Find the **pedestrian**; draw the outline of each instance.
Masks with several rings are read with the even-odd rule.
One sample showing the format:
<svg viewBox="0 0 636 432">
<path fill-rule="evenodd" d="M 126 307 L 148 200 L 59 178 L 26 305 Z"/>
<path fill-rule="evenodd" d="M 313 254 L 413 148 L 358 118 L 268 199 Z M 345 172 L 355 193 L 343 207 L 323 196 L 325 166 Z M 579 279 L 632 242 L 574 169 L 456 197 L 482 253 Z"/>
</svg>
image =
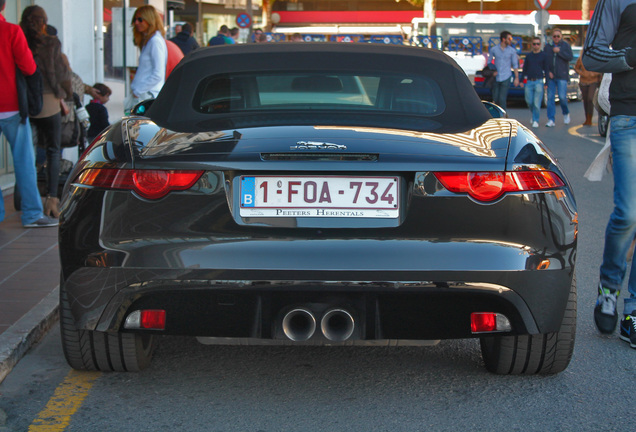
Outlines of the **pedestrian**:
<svg viewBox="0 0 636 432">
<path fill-rule="evenodd" d="M 224 45 L 232 42 L 227 41 L 232 38 L 230 36 L 230 31 L 228 27 L 224 23 L 219 29 L 217 35 L 211 38 L 208 43 L 208 46 Z"/>
<path fill-rule="evenodd" d="M 495 71 L 495 80 L 492 87 L 493 102 L 503 108 L 506 109 L 507 98 L 510 85 L 510 79 L 514 72 L 514 87 L 519 86 L 518 68 L 519 64 L 518 56 L 516 50 L 511 46 L 513 39 L 512 34 L 508 31 L 503 31 L 500 35 L 500 43 L 491 48 L 489 53 L 488 64 L 494 59 Z"/>
<path fill-rule="evenodd" d="M 260 32 L 255 36 L 255 40 L 253 40 L 257 43 L 267 43 L 268 41 L 267 36 L 264 32 Z"/>
<path fill-rule="evenodd" d="M 21 222 L 25 228 L 58 226 L 58 220 L 43 215 L 43 207 L 37 184 L 37 178 L 31 128 L 26 107 L 21 107 L 19 101 L 17 79 L 17 70 L 26 76 L 31 77 L 36 73 L 37 66 L 30 50 L 23 32 L 18 25 L 8 23 L 2 13 L 6 5 L 6 0 L 0 0 L 0 79 L 2 83 L 2 90 L 0 94 L 0 134 L 4 134 L 10 146 L 15 174 L 16 186 L 20 190 L 21 202 Z M 4 220 L 5 213 L 4 202 L 0 189 L 0 221 Z"/>
<path fill-rule="evenodd" d="M 55 218 L 59 217 L 60 212 L 59 207 L 60 201 L 58 196 L 61 158 L 62 116 L 67 114 L 70 110 L 64 100 L 68 95 L 72 95 L 71 82 L 71 72 L 63 58 L 60 41 L 57 37 L 47 34 L 47 14 L 41 6 L 29 6 L 23 10 L 20 24 L 37 65 L 43 76 L 43 109 L 37 116 L 31 116 L 31 121 L 37 145 L 46 150 L 46 186 L 47 196 L 44 205 L 44 214 Z"/>
<path fill-rule="evenodd" d="M 262 42 L 264 41 L 259 41 L 261 35 L 264 34 L 262 29 L 261 28 L 257 28 L 253 30 L 252 37 L 252 42 L 257 43 Z"/>
<path fill-rule="evenodd" d="M 540 115 L 540 110 L 543 99 L 544 91 L 544 79 L 547 73 L 548 68 L 546 54 L 541 48 L 541 39 L 538 37 L 533 37 L 531 43 L 531 51 L 526 55 L 522 71 L 522 76 L 526 80 L 524 88 L 525 99 L 527 104 L 530 109 L 532 115 L 531 119 L 533 128 L 539 127 Z"/>
<path fill-rule="evenodd" d="M 112 91 L 109 87 L 102 83 L 97 83 L 92 86 L 98 91 L 97 96 L 91 100 L 86 109 L 90 117 L 90 125 L 87 133 L 88 141 L 92 142 L 97 136 L 101 132 L 110 125 L 108 111 L 105 105 L 109 100 Z"/>
<path fill-rule="evenodd" d="M 636 232 L 636 158 L 636 72 L 636 0 L 599 0 L 590 23 L 583 53 L 582 63 L 589 71 L 613 73 L 609 91 L 610 111 L 609 132 L 613 164 L 614 188 L 614 209 L 609 219 L 605 235 L 605 243 L 598 287 L 598 296 L 594 311 L 596 327 L 603 333 L 610 334 L 615 330 L 617 319 L 616 305 L 628 266 L 627 255 L 634 250 L 633 242 Z M 620 324 L 620 338 L 636 349 L 636 270 L 633 259 L 629 265 L 630 274 L 627 285 L 629 297 L 624 299 L 623 317 Z"/>
<path fill-rule="evenodd" d="M 238 43 L 239 35 L 239 29 L 236 27 L 234 27 L 230 29 L 230 40 L 225 43 L 231 44 L 235 44 Z"/>
<path fill-rule="evenodd" d="M 578 58 L 574 68 L 579 76 L 579 86 L 581 90 L 585 116 L 585 120 L 582 125 L 585 126 L 592 126 L 593 115 L 595 110 L 594 105 L 594 95 L 600 84 L 602 77 L 601 73 L 589 71 L 585 68 L 582 62 L 582 53 Z"/>
<path fill-rule="evenodd" d="M 180 48 L 184 55 L 186 55 L 195 49 L 199 48 L 199 45 L 192 35 L 193 31 L 193 28 L 191 24 L 186 22 L 181 26 L 182 30 L 174 37 L 169 40 L 173 42 Z"/>
<path fill-rule="evenodd" d="M 569 81 L 569 63 L 573 58 L 572 50 L 569 44 L 564 40 L 560 29 L 554 28 L 551 35 L 552 41 L 546 45 L 545 50 L 547 57 L 549 70 L 547 80 L 547 114 L 548 118 L 547 127 L 555 127 L 556 105 L 555 95 L 558 94 L 561 108 L 564 118 L 564 124 L 569 124 L 571 120 L 569 111 L 567 95 L 567 85 Z"/>
<path fill-rule="evenodd" d="M 152 5 L 144 5 L 136 9 L 132 19 L 134 44 L 141 49 L 138 66 L 130 87 L 131 91 L 124 104 L 124 112 L 129 112 L 131 108 L 139 102 L 148 99 L 156 98 L 165 81 L 168 55 L 162 18 Z"/>
</svg>

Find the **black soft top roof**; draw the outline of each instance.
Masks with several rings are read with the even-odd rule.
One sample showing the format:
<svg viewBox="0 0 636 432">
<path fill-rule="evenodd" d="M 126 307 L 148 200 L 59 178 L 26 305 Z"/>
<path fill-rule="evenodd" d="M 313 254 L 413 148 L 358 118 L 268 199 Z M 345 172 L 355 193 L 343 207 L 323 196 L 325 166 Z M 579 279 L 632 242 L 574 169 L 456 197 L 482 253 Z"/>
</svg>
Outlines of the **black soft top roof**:
<svg viewBox="0 0 636 432">
<path fill-rule="evenodd" d="M 450 57 L 439 51 L 416 47 L 363 43 L 302 43 L 280 42 L 272 43 L 225 45 L 199 49 L 186 56 L 172 72 L 155 102 L 148 112 L 148 117 L 161 126 L 174 131 L 195 132 L 256 126 L 295 124 L 308 124 L 388 127 L 436 132 L 456 132 L 469 130 L 491 118 L 462 69 Z M 302 113 L 273 116 L 241 114 L 211 114 L 198 112 L 193 106 L 194 94 L 201 81 L 215 74 L 263 71 L 310 71 L 374 72 L 383 73 L 424 74 L 438 83 L 445 100 L 446 108 L 442 114 L 424 119 L 413 116 L 354 116 L 312 113 L 308 116 Z"/>
</svg>

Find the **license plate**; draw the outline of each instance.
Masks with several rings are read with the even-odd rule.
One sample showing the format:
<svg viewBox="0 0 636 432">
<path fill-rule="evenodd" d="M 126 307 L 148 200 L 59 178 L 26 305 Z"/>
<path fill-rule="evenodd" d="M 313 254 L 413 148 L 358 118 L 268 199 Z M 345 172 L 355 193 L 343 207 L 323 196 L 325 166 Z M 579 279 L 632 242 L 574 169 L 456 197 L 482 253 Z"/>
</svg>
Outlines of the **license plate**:
<svg viewBox="0 0 636 432">
<path fill-rule="evenodd" d="M 397 218 L 399 214 L 399 177 L 351 176 L 241 176 L 240 181 L 240 216 L 245 217 L 333 217 L 356 218 Z"/>
</svg>

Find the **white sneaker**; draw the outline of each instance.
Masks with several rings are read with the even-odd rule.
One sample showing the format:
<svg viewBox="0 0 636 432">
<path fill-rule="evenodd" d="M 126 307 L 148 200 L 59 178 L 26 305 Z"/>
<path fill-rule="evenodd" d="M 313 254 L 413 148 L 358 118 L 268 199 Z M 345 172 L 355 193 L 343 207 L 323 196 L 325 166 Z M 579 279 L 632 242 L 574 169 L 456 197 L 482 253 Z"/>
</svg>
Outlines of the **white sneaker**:
<svg viewBox="0 0 636 432">
<path fill-rule="evenodd" d="M 533 128 L 537 128 L 539 127 L 539 123 L 535 121 L 533 123 L 532 121 L 532 126 Z"/>
<path fill-rule="evenodd" d="M 564 124 L 570 124 L 571 118 L 570 119 L 570 114 L 566 114 L 564 117 Z"/>
<path fill-rule="evenodd" d="M 555 122 L 552 120 L 548 120 L 547 125 L 546 123 L 546 127 L 553 127 L 555 126 Z"/>
</svg>

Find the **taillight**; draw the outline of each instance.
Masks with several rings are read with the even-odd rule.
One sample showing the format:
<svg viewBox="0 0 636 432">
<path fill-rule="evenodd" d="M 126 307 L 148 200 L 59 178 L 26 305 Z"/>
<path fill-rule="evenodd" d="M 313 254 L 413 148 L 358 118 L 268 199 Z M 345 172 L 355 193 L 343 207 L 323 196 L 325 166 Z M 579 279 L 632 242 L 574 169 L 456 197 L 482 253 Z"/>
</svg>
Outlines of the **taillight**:
<svg viewBox="0 0 636 432">
<path fill-rule="evenodd" d="M 511 331 L 512 327 L 508 318 L 504 314 L 489 312 L 475 312 L 471 314 L 471 331 L 473 334 L 494 332 L 502 332 Z"/>
<path fill-rule="evenodd" d="M 95 168 L 82 171 L 74 182 L 83 185 L 111 189 L 115 189 L 132 190 L 142 197 L 149 199 L 158 199 L 163 197 L 172 191 L 186 190 L 193 186 L 199 179 L 205 171 L 166 170 L 143 170 L 121 169 L 99 169 Z"/>
<path fill-rule="evenodd" d="M 124 328 L 129 329 L 140 329 L 161 330 L 165 330 L 166 322 L 166 310 L 136 310 L 129 314 L 124 323 Z"/>
<path fill-rule="evenodd" d="M 436 172 L 435 176 L 445 188 L 454 193 L 466 193 L 476 200 L 486 202 L 495 200 L 508 192 L 522 192 L 552 189 L 564 186 L 564 183 L 558 175 L 550 171 L 520 171 L 516 172 Z"/>
</svg>

